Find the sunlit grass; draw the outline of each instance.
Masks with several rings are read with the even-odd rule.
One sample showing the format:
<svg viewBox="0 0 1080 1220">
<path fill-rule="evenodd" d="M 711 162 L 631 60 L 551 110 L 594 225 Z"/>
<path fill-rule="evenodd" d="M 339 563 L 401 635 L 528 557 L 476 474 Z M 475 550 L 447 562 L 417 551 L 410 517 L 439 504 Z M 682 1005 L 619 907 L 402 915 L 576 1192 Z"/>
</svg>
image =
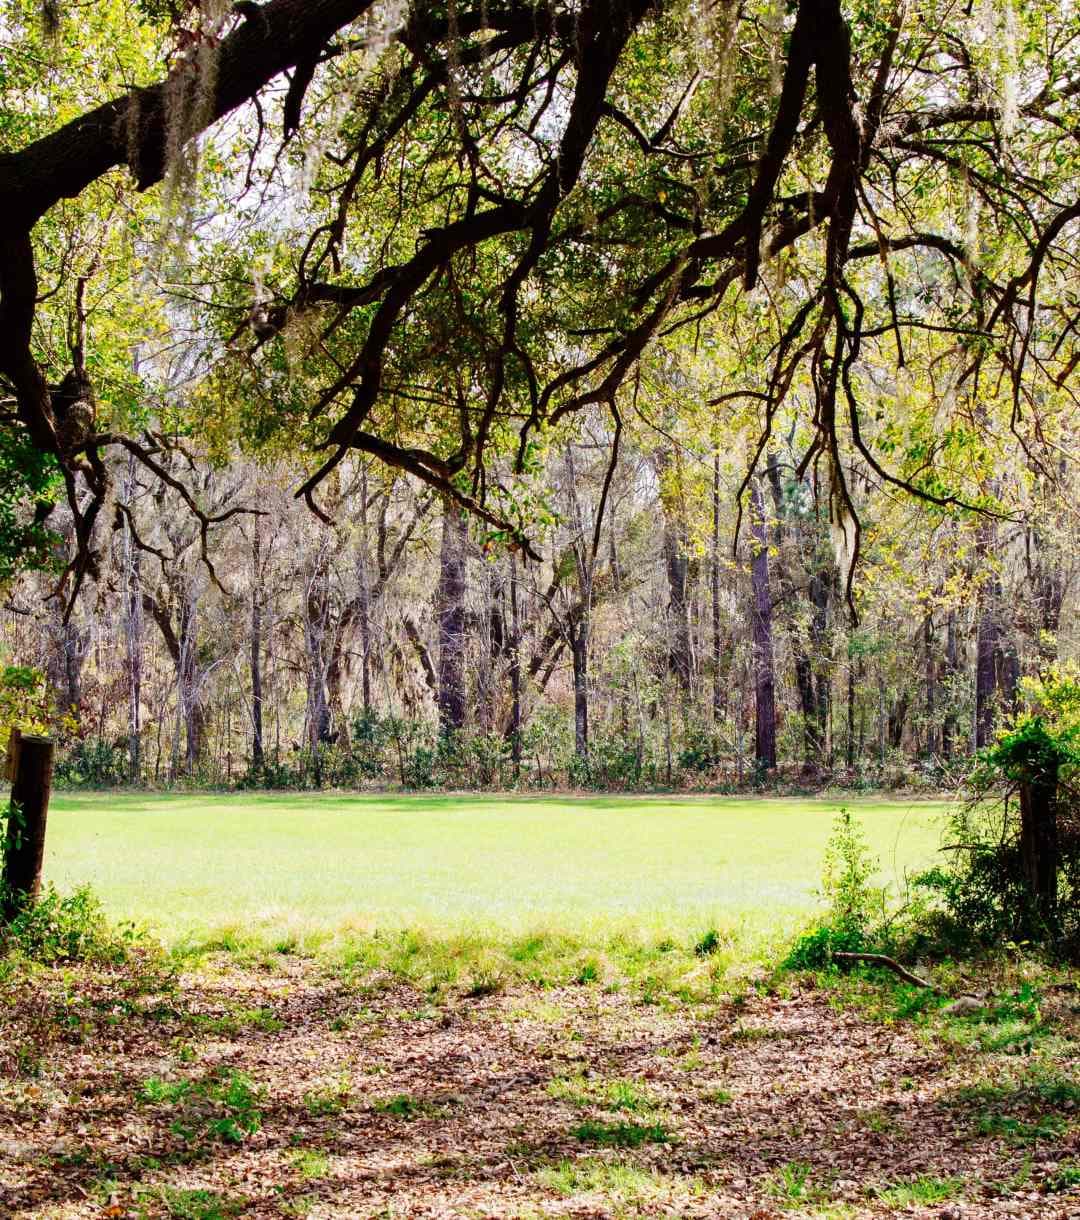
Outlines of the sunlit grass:
<svg viewBox="0 0 1080 1220">
<path fill-rule="evenodd" d="M 694 798 L 281 795 L 164 795 L 56 794 L 50 816 L 46 877 L 65 890 L 89 882 L 113 917 L 145 921 L 171 944 L 415 958 L 418 972 L 454 970 L 454 956 L 469 963 L 480 992 L 495 988 L 508 960 L 515 975 L 543 974 L 553 958 L 576 961 L 584 982 L 604 983 L 611 963 L 636 962 L 643 979 L 673 950 L 684 973 L 699 979 L 767 949 L 792 933 L 814 908 L 823 850 L 839 800 Z M 858 810 L 887 879 L 928 863 L 936 853 L 942 804 L 928 802 L 848 800 Z M 683 961 L 708 933 L 711 952 Z M 495 946 L 485 965 L 482 944 Z M 372 933 L 385 941 L 372 951 Z"/>
</svg>

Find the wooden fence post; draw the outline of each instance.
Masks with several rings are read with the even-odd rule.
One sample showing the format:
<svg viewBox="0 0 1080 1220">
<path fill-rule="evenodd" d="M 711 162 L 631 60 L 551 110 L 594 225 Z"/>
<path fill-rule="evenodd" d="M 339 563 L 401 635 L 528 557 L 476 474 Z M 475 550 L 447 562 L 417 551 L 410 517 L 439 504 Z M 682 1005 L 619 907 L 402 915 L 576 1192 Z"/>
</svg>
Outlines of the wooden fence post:
<svg viewBox="0 0 1080 1220">
<path fill-rule="evenodd" d="M 13 782 L 16 774 L 16 763 L 19 743 L 21 736 L 21 730 L 13 726 L 10 731 L 4 765 L 4 774 L 9 782 Z"/>
<path fill-rule="evenodd" d="M 48 806 L 51 790 L 54 744 L 50 738 L 20 734 L 14 756 L 14 773 L 3 853 L 0 921 L 8 922 L 35 902 L 40 890 Z"/>
</svg>

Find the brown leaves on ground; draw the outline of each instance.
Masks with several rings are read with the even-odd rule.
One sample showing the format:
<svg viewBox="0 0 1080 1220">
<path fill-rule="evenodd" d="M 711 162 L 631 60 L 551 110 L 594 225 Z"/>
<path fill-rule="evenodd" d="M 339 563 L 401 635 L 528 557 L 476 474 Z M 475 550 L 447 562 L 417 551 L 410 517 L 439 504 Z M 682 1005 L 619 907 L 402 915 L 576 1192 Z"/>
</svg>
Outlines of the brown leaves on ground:
<svg viewBox="0 0 1080 1220">
<path fill-rule="evenodd" d="M 709 1006 L 645 1006 L 629 994 L 590 986 L 432 999 L 388 978 L 352 986 L 313 965 L 283 959 L 275 969 L 241 969 L 227 959 L 177 980 L 79 966 L 18 975 L 0 987 L 0 1211 L 4 1217 L 167 1217 L 214 1220 L 230 1217 L 690 1217 L 1029 1216 L 1057 1220 L 1080 1215 L 1076 1077 L 1032 1093 L 1022 1083 L 1030 1062 L 925 1037 L 911 1024 L 871 1022 L 812 989 Z M 1057 1000 L 1055 1045 L 1066 1057 L 1078 1031 L 1074 993 Z M 1035 1103 L 1053 1095 L 1053 1114 Z"/>
</svg>

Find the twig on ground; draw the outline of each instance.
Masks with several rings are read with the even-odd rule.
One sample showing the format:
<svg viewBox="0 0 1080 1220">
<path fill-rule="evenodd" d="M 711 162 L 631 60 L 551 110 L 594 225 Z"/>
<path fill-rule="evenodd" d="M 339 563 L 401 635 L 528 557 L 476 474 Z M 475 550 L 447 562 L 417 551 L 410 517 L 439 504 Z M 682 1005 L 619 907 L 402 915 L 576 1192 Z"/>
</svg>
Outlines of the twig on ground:
<svg viewBox="0 0 1080 1220">
<path fill-rule="evenodd" d="M 909 970 L 893 958 L 883 954 L 868 952 L 834 952 L 833 958 L 853 962 L 863 962 L 888 969 L 903 980 L 913 985 L 930 991 L 946 998 L 949 993 Z M 953 1000 L 953 1004 L 946 1007 L 945 1011 L 955 1008 L 956 1012 L 967 1011 L 976 1007 L 982 1008 L 985 999 L 965 993 Z"/>
<path fill-rule="evenodd" d="M 938 994 L 945 994 L 942 990 L 932 983 L 915 974 L 894 959 L 884 954 L 868 952 L 836 952 L 832 955 L 835 959 L 849 961 L 860 961 L 887 968 L 905 981 L 922 988 L 930 990 Z"/>
</svg>

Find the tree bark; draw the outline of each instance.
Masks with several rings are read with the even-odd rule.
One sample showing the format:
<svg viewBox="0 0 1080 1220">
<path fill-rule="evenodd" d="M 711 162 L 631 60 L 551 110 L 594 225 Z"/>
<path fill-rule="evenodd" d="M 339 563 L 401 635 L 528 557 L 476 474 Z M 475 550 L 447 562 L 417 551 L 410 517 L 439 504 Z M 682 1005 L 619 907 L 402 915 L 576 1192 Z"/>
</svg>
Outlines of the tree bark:
<svg viewBox="0 0 1080 1220">
<path fill-rule="evenodd" d="M 261 771 L 265 764 L 263 733 L 262 635 L 262 563 L 260 517 L 255 516 L 253 527 L 252 550 L 252 578 L 250 655 L 252 702 L 252 765 L 254 770 Z"/>
<path fill-rule="evenodd" d="M 932 613 L 928 612 L 924 619 L 923 628 L 924 669 L 925 685 L 925 707 L 926 739 L 924 745 L 924 753 L 927 758 L 933 758 L 937 751 L 936 700 L 937 672 L 935 653 L 935 633 Z"/>
<path fill-rule="evenodd" d="M 578 620 L 570 624 L 570 639 L 572 659 L 575 720 L 575 754 L 586 764 L 589 756 L 589 701 L 588 678 L 589 622 L 588 609 L 584 606 Z"/>
<path fill-rule="evenodd" d="M 444 732 L 463 728 L 466 715 L 465 622 L 466 556 L 467 524 L 464 512 L 457 504 L 448 501 L 444 504 L 437 615 L 439 638 L 438 694 L 437 701 L 440 724 Z"/>
<path fill-rule="evenodd" d="M 141 778 L 141 715 L 143 668 L 143 596 L 141 578 L 141 549 L 135 544 L 129 520 L 124 518 L 124 623 L 128 684 L 128 734 L 130 779 L 133 784 L 138 784 Z M 134 456 L 130 456 L 128 465 L 126 499 L 129 506 L 133 503 L 136 488 Z"/>
<path fill-rule="evenodd" d="M 1032 906 L 1032 912 L 1036 925 L 1031 930 L 1038 935 L 1053 933 L 1057 925 L 1057 895 L 1059 851 L 1056 805 L 1058 779 L 1056 765 L 1052 772 L 1020 785 L 1021 830 L 1020 837 L 1021 857 Z"/>
<path fill-rule="evenodd" d="M 54 745 L 49 738 L 20 735 L 15 760 L 15 773 L 11 790 L 4 846 L 3 884 L 0 888 L 3 922 L 9 922 L 35 902 L 40 891 L 48 808 L 51 786 Z"/>
<path fill-rule="evenodd" d="M 725 702 L 723 692 L 721 674 L 722 660 L 721 613 L 720 599 L 721 589 L 720 554 L 720 458 L 718 450 L 713 457 L 712 492 L 712 525 L 710 567 L 710 583 L 713 673 L 712 694 L 712 707 L 714 723 L 718 724 L 722 721 Z"/>
<path fill-rule="evenodd" d="M 688 534 L 682 497 L 680 469 L 676 463 L 674 471 L 676 481 L 674 495 L 661 492 L 659 505 L 663 521 L 662 550 L 668 589 L 667 638 L 668 667 L 684 695 L 690 693 L 693 667 L 688 590 L 689 562 Z M 653 457 L 656 472 L 660 482 L 678 459 L 669 449 L 658 449 Z"/>
<path fill-rule="evenodd" d="M 80 719 L 82 710 L 82 673 L 90 638 L 89 627 L 80 626 L 70 618 L 66 621 L 62 621 L 61 607 L 51 633 L 51 647 L 47 674 L 49 685 L 57 694 L 57 706 L 63 714 L 72 716 L 77 723 Z"/>
<path fill-rule="evenodd" d="M 663 545 L 669 595 L 668 618 L 668 649 L 669 667 L 684 695 L 690 693 L 692 672 L 692 653 L 688 591 L 689 564 L 685 527 L 667 510 L 664 519 Z"/>
<path fill-rule="evenodd" d="M 995 608 L 990 602 L 990 598 L 984 595 L 980 608 L 976 631 L 976 666 L 975 683 L 976 687 L 975 742 L 976 749 L 981 749 L 989 745 L 993 734 L 997 668 L 997 658 L 1000 635 Z"/>
<path fill-rule="evenodd" d="M 333 739 L 331 706 L 327 680 L 327 631 L 329 612 L 329 575 L 325 568 L 327 556 L 321 553 L 308 576 L 304 605 L 304 622 L 305 644 L 308 657 L 309 721 L 313 753 L 317 758 L 319 747 L 329 743 Z"/>
<path fill-rule="evenodd" d="M 206 710 L 204 706 L 201 676 L 197 653 L 198 599 L 193 589 L 185 591 L 181 605 L 178 641 L 179 647 L 178 689 L 185 732 L 185 763 L 188 774 L 193 773 L 202 758 L 205 740 Z"/>
<path fill-rule="evenodd" d="M 772 609 L 764 500 L 759 482 L 755 479 L 751 484 L 750 532 L 751 536 L 751 562 L 753 657 L 756 714 L 755 735 L 755 755 L 759 770 L 773 770 L 777 766 L 775 687 L 772 633 Z"/>
<path fill-rule="evenodd" d="M 509 674 L 511 693 L 511 710 L 508 734 L 511 748 L 511 755 L 516 774 L 520 771 L 522 712 L 521 700 L 522 686 L 521 659 L 521 630 L 516 556 L 512 552 L 509 557 L 509 591 L 511 626 L 509 645 Z"/>
<path fill-rule="evenodd" d="M 941 731 L 941 754 L 946 762 L 951 761 L 953 754 L 954 739 L 958 721 L 955 711 L 955 698 L 954 681 L 959 670 L 958 655 L 958 647 L 955 611 L 950 610 L 946 625 L 945 673 L 948 684 L 946 712 L 942 720 Z"/>
</svg>

